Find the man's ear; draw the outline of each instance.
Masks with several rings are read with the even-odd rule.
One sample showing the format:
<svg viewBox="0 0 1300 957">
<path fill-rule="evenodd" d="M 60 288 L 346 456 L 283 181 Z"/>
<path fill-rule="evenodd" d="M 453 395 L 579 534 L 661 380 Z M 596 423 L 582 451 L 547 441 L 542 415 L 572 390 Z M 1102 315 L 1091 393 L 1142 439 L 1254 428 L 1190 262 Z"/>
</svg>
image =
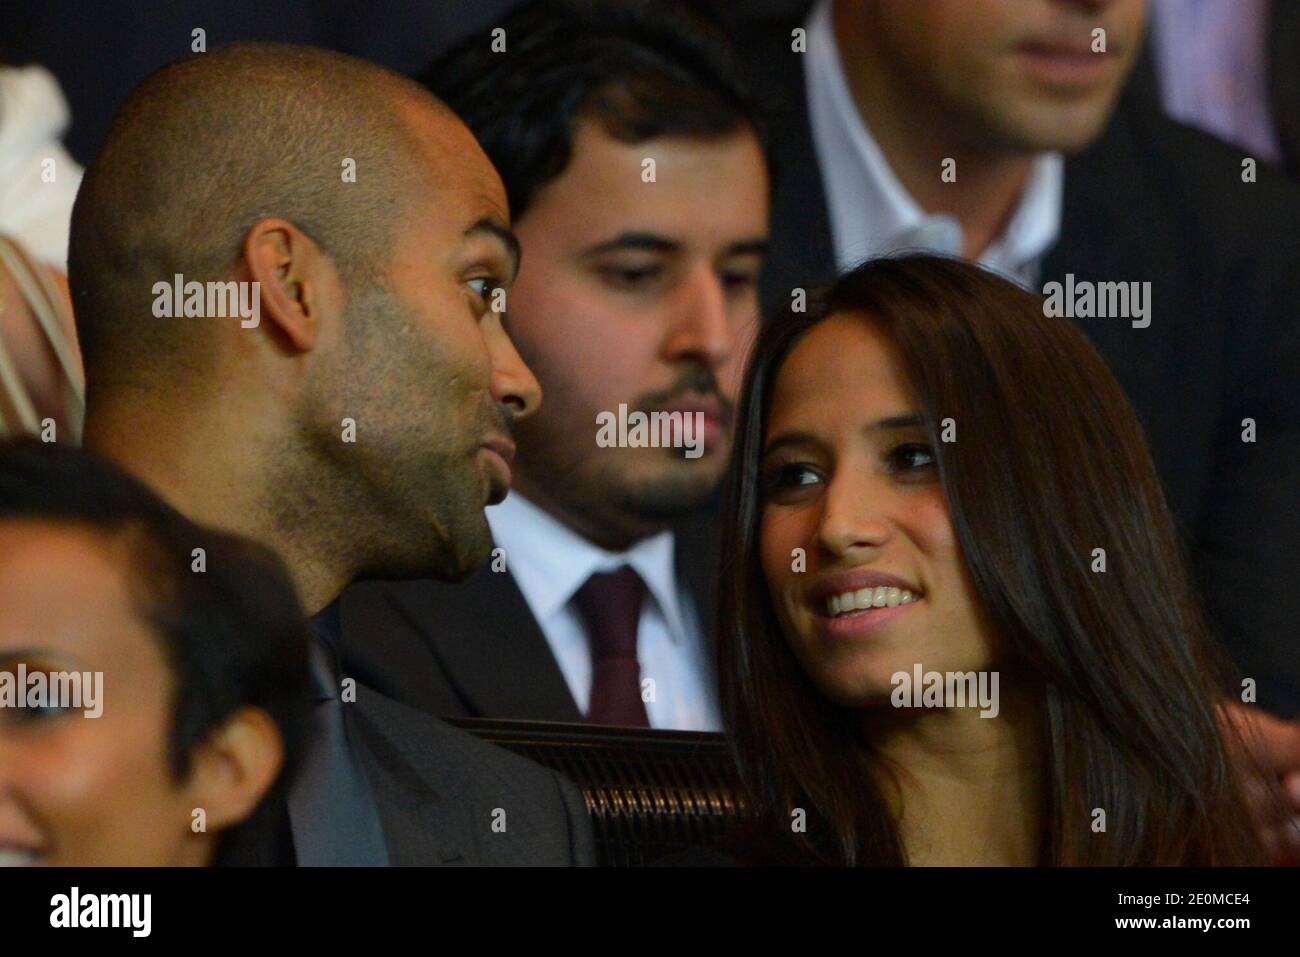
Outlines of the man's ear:
<svg viewBox="0 0 1300 957">
<path fill-rule="evenodd" d="M 341 285 L 333 262 L 312 239 L 291 222 L 275 217 L 256 222 L 244 237 L 243 258 L 250 280 L 260 285 L 261 321 L 269 322 L 295 349 L 305 352 L 312 349 L 320 336 L 323 318 L 341 303 Z"/>
<path fill-rule="evenodd" d="M 203 808 L 208 832 L 213 833 L 241 823 L 249 817 L 275 781 L 284 765 L 285 757 L 282 737 L 273 719 L 261 708 L 246 706 L 230 717 L 205 740 L 193 753 L 189 788 L 196 808 Z"/>
</svg>

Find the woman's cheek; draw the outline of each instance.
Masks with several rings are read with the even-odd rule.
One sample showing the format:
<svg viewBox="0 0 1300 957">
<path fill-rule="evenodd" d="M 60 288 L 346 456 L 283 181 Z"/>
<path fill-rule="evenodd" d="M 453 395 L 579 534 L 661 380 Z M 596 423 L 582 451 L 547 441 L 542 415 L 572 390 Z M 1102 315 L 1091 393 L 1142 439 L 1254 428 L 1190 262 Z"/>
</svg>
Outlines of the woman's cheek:
<svg viewBox="0 0 1300 957">
<path fill-rule="evenodd" d="M 768 508 L 764 512 L 760 528 L 762 539 L 760 553 L 767 586 L 782 626 L 787 629 L 796 622 L 798 603 L 795 599 L 796 578 L 807 571 L 807 548 L 799 512 L 792 510 L 775 510 Z"/>
</svg>

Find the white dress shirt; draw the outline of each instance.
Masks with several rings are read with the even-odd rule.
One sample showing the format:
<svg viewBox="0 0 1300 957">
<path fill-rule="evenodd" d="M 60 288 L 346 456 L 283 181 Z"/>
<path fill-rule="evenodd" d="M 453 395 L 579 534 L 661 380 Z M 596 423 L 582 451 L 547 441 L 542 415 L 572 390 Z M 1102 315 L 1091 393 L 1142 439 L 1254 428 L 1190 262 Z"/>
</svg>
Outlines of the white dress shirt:
<svg viewBox="0 0 1300 957">
<path fill-rule="evenodd" d="M 638 656 L 643 687 L 647 678 L 654 680 L 654 697 L 644 702 L 650 725 L 655 728 L 706 731 L 721 730 L 717 694 L 698 616 L 689 591 L 678 583 L 674 565 L 674 535 L 667 531 L 640 541 L 624 552 L 610 552 L 590 542 L 514 491 L 502 503 L 485 510 L 496 544 L 504 550 L 505 567 L 514 578 L 555 657 L 580 712 L 588 711 L 592 680 L 592 663 L 585 627 L 570 599 L 592 574 L 630 565 L 646 584 L 647 593 L 638 626 Z"/>
<path fill-rule="evenodd" d="M 39 260 L 65 271 L 70 218 L 83 170 L 62 147 L 59 138 L 69 122 L 69 109 L 53 75 L 40 66 L 0 67 L 0 232 L 15 238 Z M 53 182 L 44 174 L 52 159 Z"/>
<path fill-rule="evenodd" d="M 865 259 L 910 250 L 961 256 L 964 245 L 961 224 L 949 214 L 927 214 L 899 181 L 858 110 L 845 77 L 831 22 L 831 0 L 820 0 L 807 19 L 806 92 L 812 138 L 823 180 L 838 270 L 844 272 Z M 1037 284 L 1040 261 L 1059 236 L 1063 188 L 1063 159 L 1059 152 L 1039 155 L 1022 192 L 1020 203 L 1002 232 L 979 257 L 979 263 L 1031 289 Z M 960 183 L 961 169 L 955 171 Z"/>
</svg>

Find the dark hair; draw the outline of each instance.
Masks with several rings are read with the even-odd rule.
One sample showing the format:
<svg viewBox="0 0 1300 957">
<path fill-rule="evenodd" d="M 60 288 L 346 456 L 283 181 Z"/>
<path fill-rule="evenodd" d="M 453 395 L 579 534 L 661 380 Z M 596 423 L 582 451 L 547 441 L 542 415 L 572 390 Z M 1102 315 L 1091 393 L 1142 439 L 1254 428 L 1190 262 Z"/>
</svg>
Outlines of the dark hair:
<svg viewBox="0 0 1300 957">
<path fill-rule="evenodd" d="M 847 710 L 822 696 L 804 672 L 782 634 L 759 560 L 762 495 L 758 474 L 773 383 L 792 347 L 829 315 L 850 313 L 878 327 L 898 350 L 931 442 L 953 527 L 976 592 L 1013 661 L 1039 683 L 1046 762 L 1045 827 L 1040 850 L 1043 863 L 1128 865 L 1264 863 L 1243 797 L 1244 749 L 1217 720 L 1229 685 L 1196 601 L 1165 500 L 1135 414 L 1096 350 L 1071 323 L 1044 316 L 1041 298 L 969 263 L 927 255 L 867 261 L 815 297 L 808 311 L 775 317 L 760 332 L 743 387 L 741 422 L 727 493 L 719 634 L 724 718 L 761 831 L 776 858 L 842 863 L 904 864 L 906 853 L 877 775 L 884 769 Z M 1110 555 L 1112 574 L 1090 572 L 1092 549 L 1102 544 Z M 791 834 L 788 815 L 795 806 L 808 810 L 807 834 Z M 1092 808 L 1106 808 L 1109 830 L 1098 835 L 1089 828 Z M 940 441 L 941 420 L 958 422 L 957 442 Z"/>
<path fill-rule="evenodd" d="M 750 128 L 767 151 L 764 128 L 728 57 L 726 39 L 679 6 L 665 0 L 542 0 L 512 14 L 498 26 L 504 30 L 505 52 L 494 52 L 492 33 L 475 34 L 435 62 L 420 81 L 451 107 L 472 130 L 504 181 L 513 218 L 522 217 L 542 186 L 563 173 L 571 159 L 575 128 L 579 119 L 594 118 L 609 135 L 628 144 L 665 136 L 718 137 Z"/>
<path fill-rule="evenodd" d="M 217 858 L 238 832 L 241 843 L 258 837 L 270 841 L 281 803 L 306 740 L 310 696 L 307 659 L 308 625 L 284 564 L 270 549 L 249 540 L 197 525 L 170 507 L 142 483 L 108 461 L 87 452 L 29 439 L 0 444 L 0 520 L 35 520 L 76 525 L 121 541 L 130 549 L 129 586 L 143 620 L 152 626 L 175 684 L 167 751 L 172 772 L 179 781 L 188 775 L 193 751 L 241 707 L 262 708 L 279 728 L 286 764 L 250 819 L 221 835 Z M 206 568 L 202 575 L 191 570 L 196 549 L 203 548 Z"/>
</svg>

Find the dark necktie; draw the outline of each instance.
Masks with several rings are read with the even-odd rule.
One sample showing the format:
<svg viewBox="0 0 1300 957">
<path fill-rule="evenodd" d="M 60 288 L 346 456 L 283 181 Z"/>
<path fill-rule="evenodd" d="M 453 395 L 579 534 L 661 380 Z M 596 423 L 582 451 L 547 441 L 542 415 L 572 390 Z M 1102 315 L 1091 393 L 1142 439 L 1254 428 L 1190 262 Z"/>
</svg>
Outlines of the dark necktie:
<svg viewBox="0 0 1300 957">
<path fill-rule="evenodd" d="M 377 806 L 364 770 L 349 740 L 343 710 L 356 704 L 342 702 L 337 663 L 330 643 L 322 634 L 321 621 L 312 622 L 316 633 L 310 648 L 313 700 L 311 733 L 302 764 L 289 795 L 290 820 L 298 866 L 387 866 L 388 856 Z"/>
<path fill-rule="evenodd" d="M 632 568 L 626 566 L 614 572 L 594 573 L 575 594 L 573 601 L 586 626 L 593 667 L 591 694 L 587 717 L 588 723 L 636 727 L 650 727 L 640 688 L 640 670 L 637 654 L 637 632 L 645 590 L 644 582 Z"/>
</svg>

